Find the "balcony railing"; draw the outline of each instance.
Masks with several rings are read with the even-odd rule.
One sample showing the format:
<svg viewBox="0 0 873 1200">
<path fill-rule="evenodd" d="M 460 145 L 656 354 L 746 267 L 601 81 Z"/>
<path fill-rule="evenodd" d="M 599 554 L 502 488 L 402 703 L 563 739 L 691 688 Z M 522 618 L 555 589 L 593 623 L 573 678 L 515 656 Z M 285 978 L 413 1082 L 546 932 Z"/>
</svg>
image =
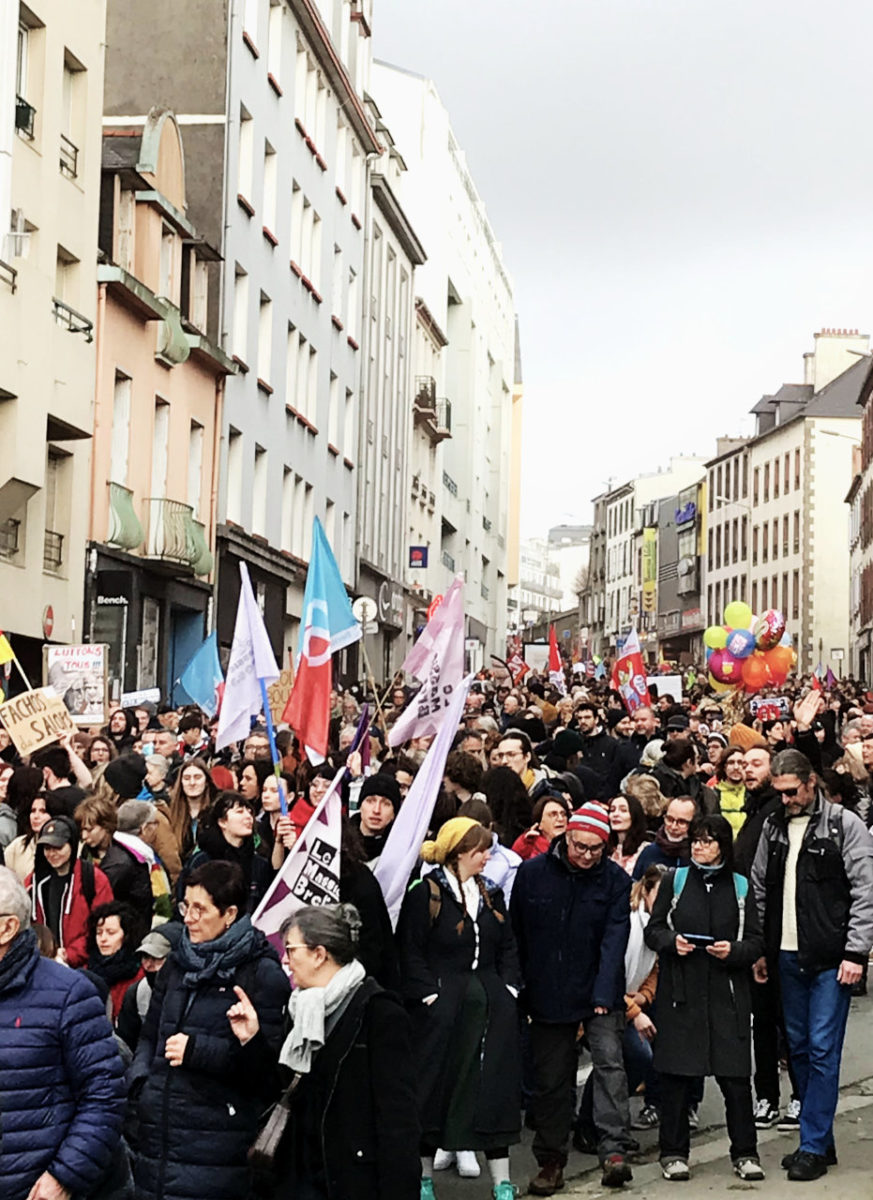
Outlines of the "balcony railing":
<svg viewBox="0 0 873 1200">
<path fill-rule="evenodd" d="M 436 382 L 434 378 L 429 376 L 416 376 L 416 392 L 414 404 L 417 411 L 424 413 L 433 413 L 436 406 Z"/>
<path fill-rule="evenodd" d="M 198 575 L 207 574 L 212 570 L 213 561 L 206 539 L 204 526 L 193 519 L 193 510 L 189 505 L 166 498 L 150 498 L 145 500 L 146 530 L 144 555 L 149 558 L 188 566 Z"/>
<path fill-rule="evenodd" d="M 22 97 L 16 95 L 15 127 L 18 132 L 30 140 L 34 139 L 34 131 L 36 108 Z"/>
<path fill-rule="evenodd" d="M 15 556 L 19 550 L 20 521 L 10 518 L 0 524 L 0 557 L 9 559 Z"/>
<path fill-rule="evenodd" d="M 85 333 L 85 340 L 89 343 L 93 341 L 93 322 L 88 319 L 61 300 L 53 298 L 53 307 L 56 323 L 73 333 Z"/>
<path fill-rule="evenodd" d="M 414 403 L 414 418 L 417 423 L 423 426 L 431 440 L 438 443 L 451 435 L 451 402 L 444 398 L 436 398 L 436 381 L 431 376 L 418 376 L 416 380 L 416 393 Z"/>
<path fill-rule="evenodd" d="M 63 563 L 63 543 L 64 539 L 62 534 L 46 529 L 44 538 L 43 570 L 55 573 L 59 571 Z"/>
<path fill-rule="evenodd" d="M 109 482 L 109 526 L 107 543 L 129 550 L 137 548 L 143 542 L 143 529 L 133 505 L 133 492 L 119 483 Z"/>
<path fill-rule="evenodd" d="M 17 288 L 17 270 L 0 259 L 0 281 L 4 282 L 10 289 L 14 296 Z"/>
<path fill-rule="evenodd" d="M 61 133 L 60 140 L 59 166 L 61 173 L 70 178 L 76 178 L 78 174 L 78 147 L 65 135 Z"/>
</svg>

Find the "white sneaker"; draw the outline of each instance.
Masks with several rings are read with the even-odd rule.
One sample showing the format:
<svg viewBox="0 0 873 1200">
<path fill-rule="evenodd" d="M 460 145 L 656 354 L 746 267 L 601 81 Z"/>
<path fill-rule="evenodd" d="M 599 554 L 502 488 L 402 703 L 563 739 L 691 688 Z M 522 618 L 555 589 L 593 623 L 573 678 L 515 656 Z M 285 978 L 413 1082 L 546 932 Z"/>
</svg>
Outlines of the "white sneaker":
<svg viewBox="0 0 873 1200">
<path fill-rule="evenodd" d="M 462 1178 L 478 1178 L 480 1175 L 480 1168 L 475 1151 L 469 1150 L 460 1150 L 456 1152 L 457 1168 L 458 1175 Z"/>
<path fill-rule="evenodd" d="M 433 1170 L 438 1171 L 445 1170 L 455 1164 L 455 1152 L 437 1149 L 434 1159 Z"/>
<path fill-rule="evenodd" d="M 661 1162 L 662 1175 L 664 1179 L 674 1181 L 687 1181 L 690 1177 L 690 1172 L 687 1162 L 679 1158 L 672 1158 Z"/>
<path fill-rule="evenodd" d="M 791 1099 L 784 1114 L 779 1120 L 777 1124 L 778 1130 L 782 1132 L 792 1132 L 799 1129 L 801 1106 L 800 1101 L 796 1099 Z"/>
<path fill-rule="evenodd" d="M 745 1157 L 737 1160 L 734 1164 L 734 1172 L 741 1180 L 750 1181 L 760 1181 L 765 1179 L 765 1174 L 758 1159 L 753 1157 Z"/>
</svg>

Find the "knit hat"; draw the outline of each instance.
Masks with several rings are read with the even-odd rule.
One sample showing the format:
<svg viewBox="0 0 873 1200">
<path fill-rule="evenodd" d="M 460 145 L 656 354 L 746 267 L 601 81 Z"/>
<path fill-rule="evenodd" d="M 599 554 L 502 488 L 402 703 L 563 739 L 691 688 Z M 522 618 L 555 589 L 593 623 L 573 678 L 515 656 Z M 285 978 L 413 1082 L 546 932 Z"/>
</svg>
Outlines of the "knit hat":
<svg viewBox="0 0 873 1200">
<path fill-rule="evenodd" d="M 610 709 L 606 714 L 606 723 L 609 730 L 614 730 L 618 724 L 628 716 L 627 712 L 623 709 Z"/>
<path fill-rule="evenodd" d="M 685 732 L 689 727 L 689 722 L 687 717 L 683 715 L 677 715 L 672 717 L 668 720 L 666 728 L 668 732 Z"/>
<path fill-rule="evenodd" d="M 424 842 L 421 848 L 421 857 L 425 862 L 443 864 L 448 856 L 472 828 L 478 826 L 482 828 L 481 823 L 466 817 L 455 817 L 445 822 L 440 829 L 435 840 L 429 840 Z"/>
<path fill-rule="evenodd" d="M 663 739 L 656 738 L 649 741 L 643 749 L 640 761 L 640 767 L 650 768 L 658 765 L 664 756 L 664 743 Z"/>
<path fill-rule="evenodd" d="M 766 739 L 751 727 L 738 723 L 731 727 L 729 738 L 729 744 L 740 748 L 745 751 L 754 748 L 767 748 Z"/>
<path fill-rule="evenodd" d="M 140 754 L 126 754 L 107 763 L 103 772 L 103 777 L 116 794 L 123 799 L 132 799 L 137 797 L 141 791 L 144 783 L 146 771 L 146 761 Z"/>
<path fill-rule="evenodd" d="M 610 832 L 607 809 L 596 802 L 591 801 L 584 804 L 572 813 L 568 821 L 568 829 L 595 834 L 605 842 L 609 839 Z"/>
<path fill-rule="evenodd" d="M 573 730 L 563 729 L 553 737 L 553 752 L 563 759 L 584 750 L 585 744 L 581 735 Z"/>
<path fill-rule="evenodd" d="M 368 777 L 364 782 L 359 792 L 359 803 L 363 802 L 365 798 L 378 795 L 385 798 L 393 805 L 395 817 L 399 811 L 402 803 L 402 797 L 399 786 L 393 776 L 386 774 L 377 774 Z"/>
</svg>

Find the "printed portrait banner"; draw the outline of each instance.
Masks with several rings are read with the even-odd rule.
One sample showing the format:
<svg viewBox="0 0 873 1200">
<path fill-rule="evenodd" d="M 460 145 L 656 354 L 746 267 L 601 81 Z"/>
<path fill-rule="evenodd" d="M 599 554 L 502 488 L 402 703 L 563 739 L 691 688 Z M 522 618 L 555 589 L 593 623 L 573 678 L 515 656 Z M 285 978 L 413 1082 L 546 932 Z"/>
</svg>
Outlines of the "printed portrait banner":
<svg viewBox="0 0 873 1200">
<path fill-rule="evenodd" d="M 0 705 L 0 718 L 19 754 L 28 755 L 58 740 L 64 733 L 76 733 L 76 727 L 63 700 L 49 688 L 41 688 L 24 693 Z"/>
<path fill-rule="evenodd" d="M 107 720 L 108 676 L 107 671 L 108 645 L 99 643 L 75 645 L 43 645 L 43 682 L 61 699 L 77 726 L 102 726 Z"/>
</svg>

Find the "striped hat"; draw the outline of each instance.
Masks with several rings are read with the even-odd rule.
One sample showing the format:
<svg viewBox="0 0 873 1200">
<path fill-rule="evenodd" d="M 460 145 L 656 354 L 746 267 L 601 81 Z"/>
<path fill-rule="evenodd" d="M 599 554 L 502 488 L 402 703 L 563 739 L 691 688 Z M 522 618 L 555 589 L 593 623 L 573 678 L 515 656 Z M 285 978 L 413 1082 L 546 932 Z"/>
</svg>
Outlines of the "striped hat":
<svg viewBox="0 0 873 1200">
<path fill-rule="evenodd" d="M 610 832 L 607 809 L 596 802 L 587 802 L 571 814 L 568 823 L 568 829 L 595 834 L 605 842 L 609 839 Z"/>
</svg>

